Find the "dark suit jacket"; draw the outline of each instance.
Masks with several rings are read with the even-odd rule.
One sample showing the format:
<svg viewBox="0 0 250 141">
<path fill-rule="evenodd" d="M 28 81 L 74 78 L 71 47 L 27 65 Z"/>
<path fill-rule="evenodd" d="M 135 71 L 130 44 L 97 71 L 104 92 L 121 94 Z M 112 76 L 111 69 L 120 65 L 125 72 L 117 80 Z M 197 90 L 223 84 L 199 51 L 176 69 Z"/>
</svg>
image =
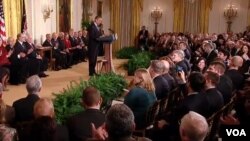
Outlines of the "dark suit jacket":
<svg viewBox="0 0 250 141">
<path fill-rule="evenodd" d="M 215 88 L 210 88 L 212 89 L 207 89 L 205 92 L 205 96 L 207 100 L 208 104 L 207 107 L 208 105 L 208 111 L 206 117 L 209 117 L 216 112 L 222 108 L 224 104 L 224 102 L 222 94 Z"/>
<path fill-rule="evenodd" d="M 52 41 L 50 42 L 47 40 L 45 40 L 42 45 L 44 47 L 53 47 Z"/>
<path fill-rule="evenodd" d="M 88 138 L 92 137 L 92 134 L 91 123 L 95 123 L 94 124 L 96 127 L 97 128 L 102 125 L 105 121 L 105 116 L 100 110 L 94 109 L 86 109 L 85 111 L 78 114 L 68 119 L 67 124 L 67 125 L 69 132 L 69 136 L 71 141 L 83 141 L 87 139 Z"/>
<path fill-rule="evenodd" d="M 33 109 L 35 102 L 39 100 L 39 97 L 35 94 L 30 94 L 26 97 L 18 100 L 13 103 L 13 106 L 15 110 L 15 122 L 18 122 L 29 121 L 33 120 L 34 116 L 33 115 Z"/>
<path fill-rule="evenodd" d="M 234 89 L 239 90 L 243 88 L 244 84 L 244 77 L 239 71 L 234 69 L 229 69 L 231 70 L 227 70 L 225 73 L 230 79 L 231 77 L 231 79 L 233 83 Z"/>
<path fill-rule="evenodd" d="M 206 56 L 206 62 L 208 67 L 210 63 L 214 61 L 213 60 L 217 57 L 217 52 L 216 54 L 215 50 L 213 50 L 209 53 L 211 54 L 208 54 L 207 58 Z"/>
<path fill-rule="evenodd" d="M 168 96 L 168 92 L 170 91 L 170 88 L 168 83 L 166 79 L 161 75 L 158 76 L 153 79 L 153 80 L 155 88 L 155 93 L 158 100 L 165 98 Z"/>
<path fill-rule="evenodd" d="M 230 100 L 232 96 L 233 89 L 233 85 L 232 81 L 228 76 L 224 74 L 225 75 L 220 76 L 220 80 L 218 86 L 217 84 L 217 88 L 221 93 L 222 95 L 224 100 L 224 104 L 228 104 L 226 103 L 230 102 Z"/>
<path fill-rule="evenodd" d="M 24 44 L 24 42 L 22 46 L 19 42 L 20 41 L 17 41 L 14 46 L 14 50 L 11 56 L 10 57 L 10 61 L 14 63 L 16 63 L 20 62 L 20 59 L 26 59 L 24 58 L 20 58 L 19 60 L 18 55 L 20 52 L 21 54 L 21 52 L 26 54 L 27 53 L 27 49 Z"/>
<path fill-rule="evenodd" d="M 98 29 L 94 23 L 92 23 L 88 29 L 89 41 L 89 47 L 88 49 L 90 53 L 96 50 L 96 48 L 98 48 L 101 44 L 98 40 L 97 42 L 97 38 L 99 38 L 102 34 L 99 29 Z"/>
<path fill-rule="evenodd" d="M 28 50 L 32 48 L 33 48 L 33 51 L 29 54 L 27 54 L 27 57 L 30 59 L 36 59 L 37 55 L 37 52 L 35 47 L 34 44 L 29 44 L 28 42 L 24 42 L 25 45 L 27 49 Z"/>
<path fill-rule="evenodd" d="M 204 116 L 206 116 L 208 109 L 206 101 L 206 97 L 201 93 L 196 93 L 189 95 L 185 97 L 182 101 L 179 102 L 175 110 L 173 110 L 172 114 L 170 116 L 166 116 L 165 119 L 167 121 L 171 124 L 178 125 L 178 121 L 180 121 L 182 117 L 190 111 L 193 111 L 198 113 Z"/>
<path fill-rule="evenodd" d="M 177 84 L 175 80 L 170 74 L 167 73 L 162 75 L 167 81 L 169 86 L 169 90 L 174 90 L 172 89 L 176 88 Z"/>
</svg>

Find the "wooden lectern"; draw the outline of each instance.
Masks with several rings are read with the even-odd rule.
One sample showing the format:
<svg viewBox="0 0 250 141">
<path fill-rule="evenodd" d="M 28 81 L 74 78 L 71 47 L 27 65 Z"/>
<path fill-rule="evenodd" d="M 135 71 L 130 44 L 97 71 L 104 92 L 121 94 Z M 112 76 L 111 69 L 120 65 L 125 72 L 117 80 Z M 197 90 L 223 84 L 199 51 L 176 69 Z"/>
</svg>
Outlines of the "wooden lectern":
<svg viewBox="0 0 250 141">
<path fill-rule="evenodd" d="M 102 59 L 97 60 L 97 73 L 104 73 L 115 72 L 113 64 L 112 55 L 112 38 L 107 36 L 105 37 L 100 38 L 100 41 L 103 41 L 104 53 L 104 58 Z"/>
</svg>

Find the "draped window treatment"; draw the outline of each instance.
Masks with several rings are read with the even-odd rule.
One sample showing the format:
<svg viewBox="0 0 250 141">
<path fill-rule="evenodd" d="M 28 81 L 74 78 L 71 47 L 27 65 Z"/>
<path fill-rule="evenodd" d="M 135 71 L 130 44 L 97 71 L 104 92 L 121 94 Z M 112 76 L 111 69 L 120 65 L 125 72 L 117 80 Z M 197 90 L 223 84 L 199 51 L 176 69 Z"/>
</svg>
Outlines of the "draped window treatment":
<svg viewBox="0 0 250 141">
<path fill-rule="evenodd" d="M 174 32 L 182 32 L 201 33 L 206 33 L 208 32 L 209 20 L 209 13 L 212 7 L 212 0 L 195 0 L 191 2 L 191 0 L 174 0 Z"/>
<path fill-rule="evenodd" d="M 120 40 L 121 34 L 121 17 L 120 13 L 121 5 L 121 1 L 119 0 L 110 0 L 110 23 L 111 29 L 112 29 L 116 32 L 118 36 L 118 40 L 113 43 L 113 52 L 114 52 L 118 51 L 121 47 L 121 38 Z"/>
<path fill-rule="evenodd" d="M 135 39 L 140 29 L 141 12 L 143 7 L 143 0 L 110 0 L 110 21 L 111 29 L 113 29 L 118 35 L 118 39 L 113 45 L 113 52 L 117 51 L 121 48 L 125 46 L 127 46 L 134 45 L 135 41 Z"/>
<path fill-rule="evenodd" d="M 248 17 L 247 21 L 247 25 L 250 26 L 250 0 L 248 0 L 248 8 L 247 19 Z"/>
<path fill-rule="evenodd" d="M 7 37 L 14 37 L 14 39 L 17 35 L 17 34 L 21 32 L 22 13 L 22 7 L 23 1 L 21 0 L 3 0 L 4 14 L 5 20 L 5 24 Z"/>
<path fill-rule="evenodd" d="M 132 18 L 131 21 L 131 33 L 130 31 L 131 39 L 131 44 L 134 44 L 132 45 L 136 44 L 136 38 L 140 30 L 140 25 L 141 27 L 140 23 L 141 19 L 141 12 L 143 9 L 143 0 L 132 0 L 131 5 L 132 3 L 131 8 L 132 8 L 131 11 L 131 15 L 132 13 L 131 18 Z"/>
<path fill-rule="evenodd" d="M 131 25 L 131 15 L 127 13 L 131 13 L 132 8 L 131 7 L 131 1 L 129 0 L 121 0 L 122 5 L 121 10 L 121 33 L 122 33 L 120 38 L 121 40 L 121 48 L 125 46 L 129 46 L 131 45 L 130 41 L 131 35 L 128 33 L 130 33 Z"/>
</svg>

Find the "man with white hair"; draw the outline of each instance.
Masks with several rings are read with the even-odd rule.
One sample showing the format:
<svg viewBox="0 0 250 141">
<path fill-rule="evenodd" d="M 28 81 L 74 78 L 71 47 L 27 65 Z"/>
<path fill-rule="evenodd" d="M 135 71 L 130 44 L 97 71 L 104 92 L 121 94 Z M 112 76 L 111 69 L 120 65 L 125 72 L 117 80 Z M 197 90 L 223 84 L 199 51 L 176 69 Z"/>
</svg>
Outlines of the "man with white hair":
<svg viewBox="0 0 250 141">
<path fill-rule="evenodd" d="M 177 84 L 175 80 L 169 73 L 170 66 L 169 62 L 165 60 L 160 60 L 163 62 L 164 66 L 165 66 L 164 71 L 162 75 L 166 80 L 168 83 L 170 91 L 171 89 L 172 91 L 175 87 L 176 89 Z"/>
<path fill-rule="evenodd" d="M 185 115 L 181 120 L 180 129 L 179 127 L 180 136 L 182 141 L 203 141 L 205 138 L 208 132 L 209 128 L 208 129 L 208 124 L 205 118 L 201 115 L 195 112 L 191 111 Z"/>
<path fill-rule="evenodd" d="M 190 70 L 190 65 L 188 61 L 186 60 L 185 59 L 185 54 L 183 50 L 174 50 L 172 53 L 172 54 L 171 58 L 176 65 L 176 73 L 181 72 L 179 71 L 184 71 L 186 76 Z"/>
<path fill-rule="evenodd" d="M 15 122 L 18 123 L 26 121 L 30 121 L 34 119 L 33 114 L 33 109 L 35 102 L 39 100 L 40 99 L 39 96 L 40 90 L 41 92 L 42 84 L 41 79 L 36 75 L 32 75 L 34 76 L 29 77 L 26 82 L 26 88 L 28 93 L 27 97 L 23 98 L 22 98 L 18 100 L 13 103 L 13 106 L 15 110 Z"/>
<path fill-rule="evenodd" d="M 230 78 L 231 78 L 231 79 L 233 83 L 234 89 L 239 90 L 243 88 L 244 82 L 244 76 L 239 72 L 239 68 L 243 65 L 243 58 L 240 56 L 233 56 L 230 61 L 229 65 L 229 69 L 224 73 Z"/>
</svg>

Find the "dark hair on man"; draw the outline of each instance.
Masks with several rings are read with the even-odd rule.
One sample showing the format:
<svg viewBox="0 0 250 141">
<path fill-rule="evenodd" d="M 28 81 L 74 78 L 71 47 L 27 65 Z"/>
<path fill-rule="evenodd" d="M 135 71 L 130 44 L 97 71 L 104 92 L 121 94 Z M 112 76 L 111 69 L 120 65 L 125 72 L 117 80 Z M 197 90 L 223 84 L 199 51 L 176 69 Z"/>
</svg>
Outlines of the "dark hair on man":
<svg viewBox="0 0 250 141">
<path fill-rule="evenodd" d="M 134 117 L 133 113 L 129 107 L 124 104 L 117 104 L 113 106 L 112 106 L 107 113 L 106 118 L 106 128 L 110 139 L 113 140 L 118 140 L 125 137 L 129 137 L 132 136 L 132 131 L 133 133 L 135 123 L 134 122 Z"/>
<path fill-rule="evenodd" d="M 224 73 L 226 69 L 226 68 L 225 64 L 221 61 L 217 60 L 212 62 L 211 61 L 210 66 L 214 66 L 217 71 L 221 74 L 225 74 Z"/>
<path fill-rule="evenodd" d="M 100 93 L 96 88 L 92 87 L 88 87 L 84 89 L 82 95 L 82 99 L 83 103 L 87 106 L 93 106 L 97 104 L 99 103 L 97 102 L 99 102 L 101 98 Z"/>
<path fill-rule="evenodd" d="M 31 135 L 30 133 L 32 140 L 37 141 L 55 141 L 56 127 L 56 123 L 54 119 L 48 116 L 43 116 L 41 117 L 40 117 L 34 120 L 34 121 L 31 128 Z"/>
<path fill-rule="evenodd" d="M 201 74 L 203 73 L 197 72 L 193 72 L 189 75 L 188 79 L 189 85 L 192 89 L 193 91 L 198 92 L 202 91 L 204 89 L 205 85 L 205 79 L 203 75 Z"/>
<path fill-rule="evenodd" d="M 97 15 L 95 18 L 95 20 L 103 17 L 100 17 L 102 16 Z"/>
<path fill-rule="evenodd" d="M 209 71 L 208 71 L 204 74 L 206 75 L 206 79 L 210 80 L 213 85 L 215 86 L 219 83 L 220 79 L 220 76 L 216 73 Z"/>
<path fill-rule="evenodd" d="M 229 51 L 228 51 L 224 49 L 219 49 L 218 52 L 220 52 L 224 54 L 224 56 L 227 56 L 226 60 L 227 59 L 228 59 L 230 55 Z"/>
</svg>

